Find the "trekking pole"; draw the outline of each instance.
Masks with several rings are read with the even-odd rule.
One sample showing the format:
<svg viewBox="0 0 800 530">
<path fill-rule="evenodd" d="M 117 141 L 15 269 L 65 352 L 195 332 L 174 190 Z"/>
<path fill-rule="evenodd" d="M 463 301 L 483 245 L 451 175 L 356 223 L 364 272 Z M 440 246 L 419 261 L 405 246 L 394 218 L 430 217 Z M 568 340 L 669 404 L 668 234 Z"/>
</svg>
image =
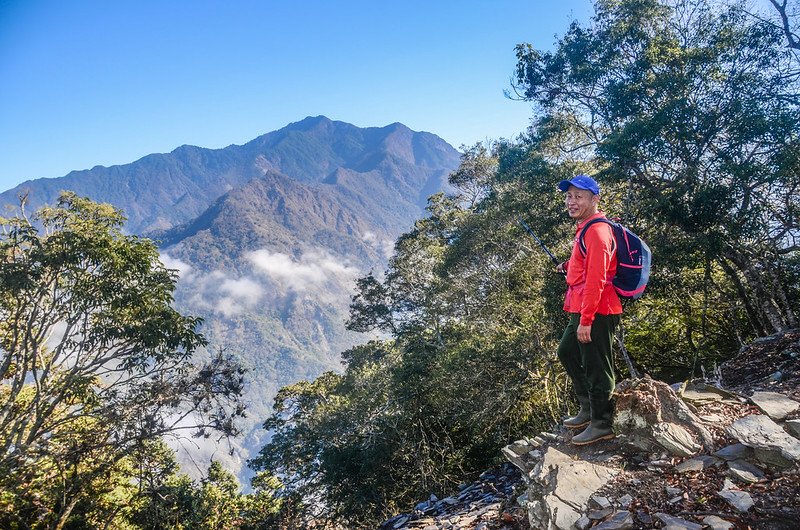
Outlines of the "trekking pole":
<svg viewBox="0 0 800 530">
<path fill-rule="evenodd" d="M 539 245 L 550 258 L 553 263 L 558 267 L 561 263 L 536 235 L 528 225 L 520 218 L 518 221 L 521 226 L 534 238 Z"/>
<path fill-rule="evenodd" d="M 637 379 L 641 377 L 633 362 L 624 344 L 625 332 L 622 322 L 621 321 L 616 332 L 616 339 L 622 355 L 626 363 L 632 378 Z"/>
</svg>

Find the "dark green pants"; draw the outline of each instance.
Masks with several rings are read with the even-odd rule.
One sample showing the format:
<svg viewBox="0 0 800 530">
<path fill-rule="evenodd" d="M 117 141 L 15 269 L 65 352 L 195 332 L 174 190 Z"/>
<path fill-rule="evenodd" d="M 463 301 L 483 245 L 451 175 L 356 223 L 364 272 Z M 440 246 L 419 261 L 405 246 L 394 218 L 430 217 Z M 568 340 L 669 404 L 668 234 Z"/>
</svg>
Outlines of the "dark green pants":
<svg viewBox="0 0 800 530">
<path fill-rule="evenodd" d="M 580 322 L 580 314 L 571 314 L 571 318 L 565 330 L 558 348 L 558 357 L 572 381 L 576 393 L 579 398 L 588 398 L 592 405 L 592 420 L 610 418 L 611 410 L 610 398 L 615 386 L 612 351 L 612 346 L 615 329 L 620 319 L 620 315 L 596 315 L 591 330 L 592 341 L 587 344 L 580 343 L 577 338 L 577 328 Z"/>
</svg>

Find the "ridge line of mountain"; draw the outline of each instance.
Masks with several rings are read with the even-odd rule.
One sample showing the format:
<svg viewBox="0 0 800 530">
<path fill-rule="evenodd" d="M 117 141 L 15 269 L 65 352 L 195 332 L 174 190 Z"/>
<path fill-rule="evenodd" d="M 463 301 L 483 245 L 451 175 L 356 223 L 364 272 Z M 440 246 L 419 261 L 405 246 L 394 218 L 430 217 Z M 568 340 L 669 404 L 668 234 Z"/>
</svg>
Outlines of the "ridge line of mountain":
<svg viewBox="0 0 800 530">
<path fill-rule="evenodd" d="M 61 190 L 67 189 L 101 202 L 108 202 L 122 209 L 128 218 L 127 231 L 140 234 L 157 233 L 191 222 L 225 194 L 272 169 L 301 182 L 323 182 L 341 169 L 353 174 L 380 176 L 385 187 L 393 189 L 421 208 L 428 193 L 445 183 L 447 174 L 457 166 L 459 154 L 456 150 L 435 134 L 415 131 L 398 122 L 381 127 L 360 128 L 345 122 L 331 120 L 324 116 L 309 117 L 258 137 L 243 144 L 214 149 L 183 144 L 169 153 L 152 153 L 130 163 L 73 171 L 62 177 L 30 180 L 0 194 L 0 203 L 18 207 L 18 194 L 28 189 L 29 209 L 53 203 Z"/>
</svg>

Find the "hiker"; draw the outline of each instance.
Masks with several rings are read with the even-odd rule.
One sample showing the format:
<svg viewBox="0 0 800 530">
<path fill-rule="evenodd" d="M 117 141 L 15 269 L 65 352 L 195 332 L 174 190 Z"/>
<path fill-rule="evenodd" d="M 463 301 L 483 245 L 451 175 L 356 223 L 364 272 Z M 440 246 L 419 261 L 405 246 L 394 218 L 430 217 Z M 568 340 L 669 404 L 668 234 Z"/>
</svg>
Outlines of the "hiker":
<svg viewBox="0 0 800 530">
<path fill-rule="evenodd" d="M 615 385 L 612 356 L 612 343 L 615 329 L 619 322 L 622 307 L 620 299 L 610 283 L 616 272 L 617 264 L 612 229 L 605 222 L 595 222 L 583 233 L 584 255 L 579 240 L 583 228 L 593 219 L 606 217 L 599 208 L 600 190 L 598 183 L 588 175 L 579 175 L 559 183 L 559 189 L 565 193 L 565 203 L 569 216 L 577 222 L 575 242 L 569 260 L 557 266 L 556 271 L 566 274 L 567 290 L 563 309 L 570 314 L 569 323 L 564 331 L 558 350 L 558 357 L 572 381 L 580 407 L 578 414 L 565 420 L 563 425 L 572 429 L 586 428 L 571 439 L 575 445 L 584 445 L 615 437 L 611 428 L 613 409 L 611 397 Z"/>
</svg>

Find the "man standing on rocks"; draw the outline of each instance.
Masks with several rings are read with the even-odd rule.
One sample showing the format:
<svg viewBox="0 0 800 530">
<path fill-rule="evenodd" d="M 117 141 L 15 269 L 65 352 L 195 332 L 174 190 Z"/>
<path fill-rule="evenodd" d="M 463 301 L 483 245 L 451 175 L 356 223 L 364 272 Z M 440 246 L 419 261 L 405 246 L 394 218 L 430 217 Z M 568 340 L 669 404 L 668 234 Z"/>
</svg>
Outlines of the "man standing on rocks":
<svg viewBox="0 0 800 530">
<path fill-rule="evenodd" d="M 612 228 L 605 222 L 591 222 L 596 219 L 605 219 L 603 212 L 599 210 L 600 190 L 598 183 L 588 175 L 579 175 L 559 183 L 559 189 L 564 193 L 568 215 L 577 222 L 576 234 L 570 259 L 557 267 L 558 272 L 565 273 L 568 286 L 563 310 L 570 312 L 570 320 L 565 330 L 558 349 L 558 356 L 573 384 L 580 406 L 578 414 L 565 420 L 563 425 L 572 429 L 586 428 L 571 439 L 575 445 L 584 445 L 615 437 L 611 427 L 613 411 L 611 396 L 615 386 L 612 356 L 612 343 L 615 329 L 619 322 L 622 307 L 619 297 L 611 285 L 617 266 Z"/>
</svg>

